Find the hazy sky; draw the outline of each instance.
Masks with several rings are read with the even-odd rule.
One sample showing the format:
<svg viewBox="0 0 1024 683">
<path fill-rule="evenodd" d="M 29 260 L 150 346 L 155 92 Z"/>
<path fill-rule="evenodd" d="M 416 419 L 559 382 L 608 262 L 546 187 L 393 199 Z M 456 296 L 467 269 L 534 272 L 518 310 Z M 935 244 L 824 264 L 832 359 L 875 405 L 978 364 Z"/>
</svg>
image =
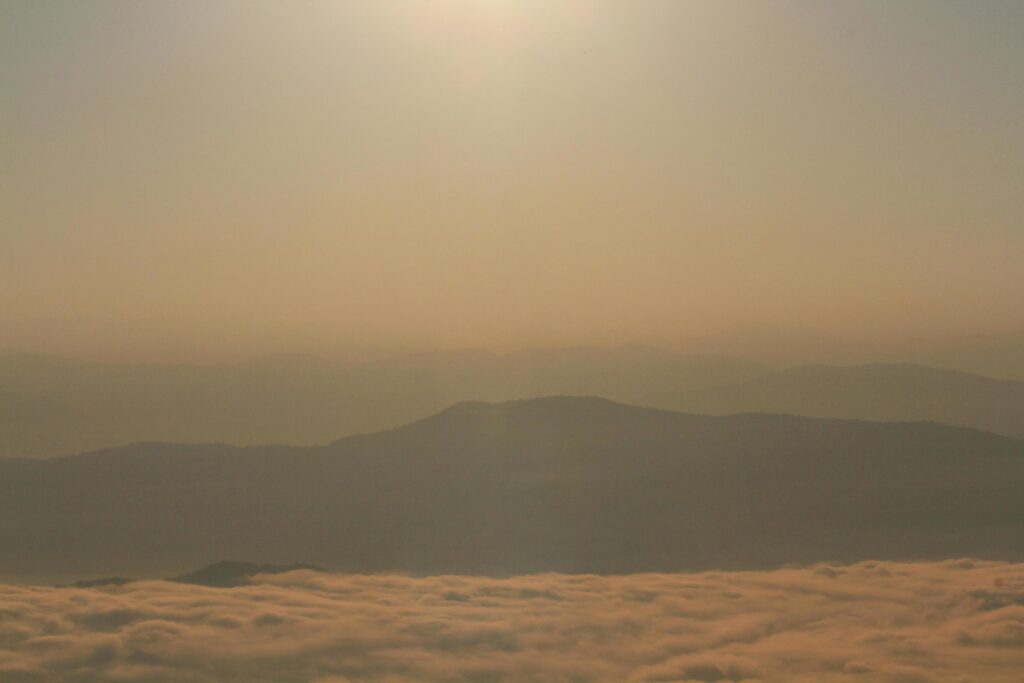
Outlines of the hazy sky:
<svg viewBox="0 0 1024 683">
<path fill-rule="evenodd" d="M 144 354 L 162 345 L 202 350 L 368 346 L 445 346 L 608 343 L 683 337 L 745 321 L 797 324 L 867 338 L 983 332 L 1024 326 L 1024 2 L 1009 1 L 739 2 L 530 0 L 321 2 L 0 0 L 0 343 Z"/>
</svg>

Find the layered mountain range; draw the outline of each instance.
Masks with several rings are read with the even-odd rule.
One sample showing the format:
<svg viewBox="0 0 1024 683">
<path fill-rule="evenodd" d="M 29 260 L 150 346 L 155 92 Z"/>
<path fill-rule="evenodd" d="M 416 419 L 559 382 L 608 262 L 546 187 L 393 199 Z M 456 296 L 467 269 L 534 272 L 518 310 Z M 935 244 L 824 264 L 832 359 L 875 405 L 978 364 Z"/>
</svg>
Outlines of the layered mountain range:
<svg viewBox="0 0 1024 683">
<path fill-rule="evenodd" d="M 121 365 L 90 363 L 43 355 L 0 354 L 0 457 L 48 457 L 146 441 L 319 445 L 344 436 L 393 428 L 432 414 L 462 400 L 501 401 L 551 395 L 593 395 L 637 405 L 707 414 L 761 412 L 885 421 L 928 420 L 1024 437 L 1024 383 L 905 363 L 846 366 L 811 365 L 778 370 L 736 358 L 675 353 L 643 347 L 538 350 L 502 355 L 482 351 L 405 356 L 372 362 L 341 363 L 308 356 L 276 356 L 223 365 Z"/>
<path fill-rule="evenodd" d="M 201 445 L 150 443 L 44 460 L 0 459 L 0 549 L 0 574 L 11 576 L 164 576 L 223 557 L 243 557 L 266 563 L 310 562 L 341 571 L 488 574 L 499 575 L 547 571 L 608 573 L 752 567 L 831 560 L 947 558 L 961 555 L 1024 560 L 1024 441 L 971 429 L 924 422 L 885 423 L 758 414 L 717 417 L 642 408 L 589 397 L 557 397 L 499 403 L 463 402 L 428 418 L 389 431 L 348 437 L 319 447 Z"/>
</svg>

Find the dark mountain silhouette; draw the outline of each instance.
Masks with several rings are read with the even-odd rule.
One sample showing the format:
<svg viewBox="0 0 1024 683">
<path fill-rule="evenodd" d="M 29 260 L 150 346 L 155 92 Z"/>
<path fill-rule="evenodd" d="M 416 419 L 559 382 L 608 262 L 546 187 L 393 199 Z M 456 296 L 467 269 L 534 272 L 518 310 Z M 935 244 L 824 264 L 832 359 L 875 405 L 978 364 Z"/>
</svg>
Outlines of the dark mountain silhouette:
<svg viewBox="0 0 1024 683">
<path fill-rule="evenodd" d="M 168 581 L 214 587 L 230 587 L 248 583 L 249 578 L 258 574 L 275 574 L 299 570 L 325 571 L 322 568 L 308 564 L 290 564 L 286 565 L 272 564 L 264 564 L 239 561 L 221 561 L 192 572 L 169 578 Z"/>
<path fill-rule="evenodd" d="M 652 392 L 691 390 L 749 379 L 764 371 L 757 364 L 714 356 L 689 356 L 642 347 L 617 348 L 538 350 L 502 355 L 479 351 L 411 355 L 364 363 L 341 363 L 310 356 L 278 355 L 225 365 L 115 365 L 83 362 L 36 354 L 0 354 L 0 457 L 37 457 L 68 454 L 141 441 L 224 442 L 242 445 L 276 443 L 303 445 L 323 444 L 342 435 L 376 431 L 411 422 L 461 400 L 503 400 L 555 394 L 590 394 L 634 403 Z"/>
<path fill-rule="evenodd" d="M 986 335 L 974 335 L 957 338 L 914 342 L 903 350 L 903 358 L 914 358 L 917 362 L 941 367 L 958 369 L 998 377 L 1024 381 L 1024 330 Z"/>
<path fill-rule="evenodd" d="M 812 327 L 791 326 L 752 321 L 738 323 L 728 328 L 682 339 L 679 344 L 679 348 L 691 353 L 703 353 L 712 352 L 751 359 L 777 367 L 811 363 L 865 362 L 869 359 L 877 359 L 888 350 L 883 346 L 846 339 Z"/>
<path fill-rule="evenodd" d="M 326 571 L 314 565 L 296 563 L 287 565 L 257 563 L 240 561 L 220 561 L 191 572 L 167 578 L 167 581 L 213 587 L 230 587 L 244 585 L 250 582 L 251 577 L 260 574 L 275 574 L 299 570 Z M 93 579 L 76 580 L 71 586 L 78 588 L 124 585 L 137 580 L 130 578 L 118 576 Z"/>
<path fill-rule="evenodd" d="M 108 586 L 121 586 L 135 581 L 135 579 L 118 576 L 113 577 L 105 577 L 93 579 L 84 579 L 76 581 L 71 585 L 75 588 L 90 588 Z M 57 587 L 63 587 L 59 583 Z"/>
<path fill-rule="evenodd" d="M 144 444 L 49 460 L 0 460 L 0 574 L 30 576 L 126 574 L 157 577 L 213 556 L 257 557 L 285 565 L 299 556 L 336 570 L 511 574 L 537 571 L 610 572 L 768 566 L 796 562 L 974 556 L 1024 560 L 1024 441 L 933 423 L 877 423 L 764 415 L 711 417 L 640 408 L 593 398 L 549 398 L 496 404 L 464 403 L 397 430 L 348 438 L 317 448 Z"/>
<path fill-rule="evenodd" d="M 811 328 L 755 323 L 741 323 L 727 330 L 681 340 L 675 348 L 690 353 L 713 353 L 749 359 L 779 367 L 813 364 L 854 365 L 873 363 L 900 363 L 931 366 L 1011 380 L 1024 381 L 1024 329 L 998 333 L 952 337 L 870 342 L 845 339 Z"/>
<path fill-rule="evenodd" d="M 1014 436 L 1024 436 L 1024 382 L 1001 380 L 961 372 L 907 364 L 873 364 L 853 367 L 837 367 L 820 365 L 799 367 L 773 373 L 736 385 L 654 397 L 646 402 L 661 407 L 714 414 L 731 414 L 743 412 L 766 412 L 821 417 L 849 418 L 882 421 L 926 420 L 971 427 Z"/>
</svg>

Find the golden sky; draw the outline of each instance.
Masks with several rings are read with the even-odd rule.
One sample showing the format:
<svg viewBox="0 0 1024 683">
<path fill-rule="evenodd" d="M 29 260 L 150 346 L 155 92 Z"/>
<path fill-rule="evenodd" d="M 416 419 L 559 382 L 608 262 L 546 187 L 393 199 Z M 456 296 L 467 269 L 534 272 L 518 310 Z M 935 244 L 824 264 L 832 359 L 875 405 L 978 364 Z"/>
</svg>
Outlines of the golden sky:
<svg viewBox="0 0 1024 683">
<path fill-rule="evenodd" d="M 680 338 L 748 321 L 811 327 L 860 338 L 961 334 L 1024 327 L 1024 77 L 1024 3 L 908 0 L 904 2 L 508 0 L 227 1 L 5 0 L 0 9 L 0 344 L 84 346 L 89 338 L 142 357 L 153 344 L 249 349 L 367 346 L 440 347 L 612 343 Z"/>
</svg>

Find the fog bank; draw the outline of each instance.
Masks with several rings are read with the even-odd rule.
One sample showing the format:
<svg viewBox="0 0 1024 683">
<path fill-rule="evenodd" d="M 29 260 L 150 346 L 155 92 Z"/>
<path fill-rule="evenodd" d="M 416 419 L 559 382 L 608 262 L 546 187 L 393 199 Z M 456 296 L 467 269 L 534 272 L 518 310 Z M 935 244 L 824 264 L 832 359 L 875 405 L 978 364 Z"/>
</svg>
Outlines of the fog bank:
<svg viewBox="0 0 1024 683">
<path fill-rule="evenodd" d="M 154 581 L 107 588 L 79 589 L 0 585 L 0 679 L 11 683 L 61 680 L 71 682 L 306 683 L 504 681 L 623 681 L 652 683 L 674 681 L 841 681 L 909 683 L 1019 680 L 1024 658 L 1024 565 L 959 560 L 936 563 L 877 563 L 738 573 L 642 574 L 614 577 L 548 574 L 499 579 L 464 577 L 345 576 L 301 571 L 256 578 L 253 585 L 225 590 Z"/>
</svg>

